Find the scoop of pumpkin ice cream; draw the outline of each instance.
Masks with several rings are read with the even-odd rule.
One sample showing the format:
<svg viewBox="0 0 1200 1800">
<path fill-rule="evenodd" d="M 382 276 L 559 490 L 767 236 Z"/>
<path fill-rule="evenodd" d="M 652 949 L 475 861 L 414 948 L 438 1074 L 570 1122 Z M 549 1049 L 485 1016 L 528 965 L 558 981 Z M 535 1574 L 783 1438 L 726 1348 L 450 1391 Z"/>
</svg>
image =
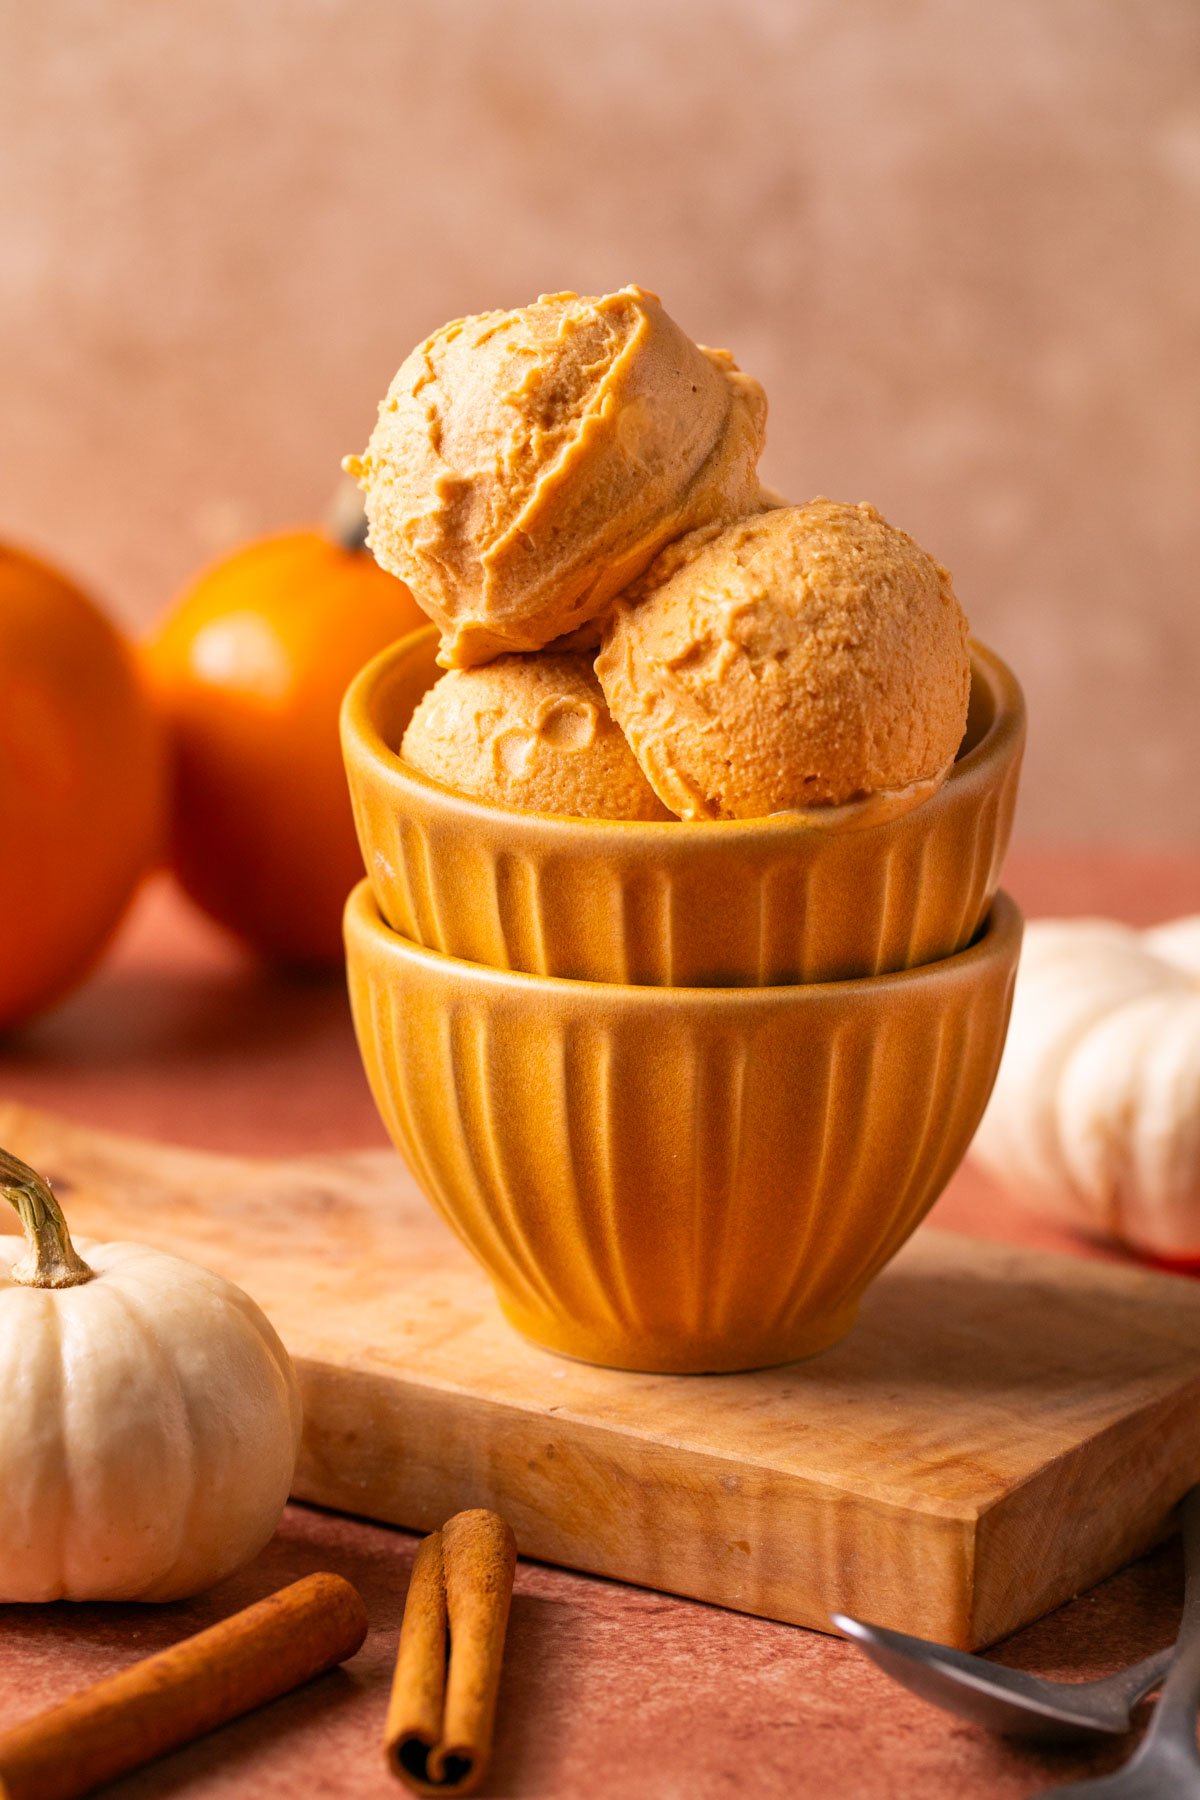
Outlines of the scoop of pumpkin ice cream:
<svg viewBox="0 0 1200 1800">
<path fill-rule="evenodd" d="M 449 671 L 438 680 L 415 709 L 402 741 L 401 756 L 416 768 L 454 790 L 497 804 L 559 815 L 647 820 L 671 817 L 651 789 L 609 712 L 588 655 L 549 652 L 531 655 L 507 654 L 482 667 Z"/>
<path fill-rule="evenodd" d="M 610 708 L 659 798 L 682 819 L 736 819 L 887 795 L 897 807 L 918 800 L 940 783 L 954 758 L 965 728 L 970 682 L 967 624 L 945 569 L 870 506 L 819 500 L 762 512 L 727 526 L 697 532 L 668 549 L 616 605 L 596 667 Z"/>
<path fill-rule="evenodd" d="M 366 452 L 345 462 L 364 488 L 372 549 L 380 564 L 406 581 L 442 632 L 442 665 L 470 667 L 505 651 L 537 650 L 595 619 L 669 540 L 710 521 L 733 519 L 754 509 L 758 490 L 756 467 L 765 439 L 766 397 L 758 383 L 738 370 L 729 352 L 699 348 L 670 319 L 655 296 L 633 285 L 603 298 L 549 295 L 522 309 L 471 316 L 445 326 L 412 352 L 391 383 Z"/>
</svg>

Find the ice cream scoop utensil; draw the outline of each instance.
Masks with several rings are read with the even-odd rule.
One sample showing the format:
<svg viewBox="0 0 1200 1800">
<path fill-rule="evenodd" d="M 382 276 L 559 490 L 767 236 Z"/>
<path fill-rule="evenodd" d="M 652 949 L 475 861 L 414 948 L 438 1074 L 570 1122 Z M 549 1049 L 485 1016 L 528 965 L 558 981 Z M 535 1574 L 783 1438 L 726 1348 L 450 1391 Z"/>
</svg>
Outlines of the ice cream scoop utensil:
<svg viewBox="0 0 1200 1800">
<path fill-rule="evenodd" d="M 927 1702 L 1000 1733 L 1046 1742 L 1069 1743 L 1122 1734 L 1130 1729 L 1132 1707 L 1160 1683 L 1171 1660 L 1171 1649 L 1164 1650 L 1110 1677 L 1078 1684 L 1045 1679 L 916 1637 L 835 1614 L 832 1622 L 887 1674 Z"/>
<path fill-rule="evenodd" d="M 1109 1775 L 1045 1791 L 1057 1795 L 1087 1795 L 1096 1800 L 1195 1800 L 1200 1791 L 1200 1756 L 1196 1744 L 1197 1716 L 1200 1709 L 1200 1488 L 1193 1488 L 1182 1503 L 1182 1523 L 1185 1563 L 1185 1596 L 1183 1618 L 1162 1694 L 1146 1733 L 1130 1761 Z"/>
</svg>

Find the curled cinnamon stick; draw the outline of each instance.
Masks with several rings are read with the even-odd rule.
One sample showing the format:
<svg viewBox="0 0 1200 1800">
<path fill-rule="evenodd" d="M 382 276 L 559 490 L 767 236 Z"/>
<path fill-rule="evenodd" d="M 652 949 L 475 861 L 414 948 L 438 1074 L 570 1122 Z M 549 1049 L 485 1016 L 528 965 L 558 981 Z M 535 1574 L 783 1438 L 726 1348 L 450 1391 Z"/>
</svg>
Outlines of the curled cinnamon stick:
<svg viewBox="0 0 1200 1800">
<path fill-rule="evenodd" d="M 494 1512 L 478 1509 L 459 1513 L 422 1543 L 414 1559 L 386 1728 L 385 1747 L 390 1767 L 414 1792 L 423 1795 L 456 1795 L 470 1793 L 484 1776 L 490 1756 L 498 1687 L 516 1562 L 516 1541 L 506 1521 Z"/>
<path fill-rule="evenodd" d="M 287 1692 L 346 1659 L 361 1646 L 368 1621 L 362 1599 L 351 1585 L 332 1573 L 310 1575 L 217 1624 L 98 1683 L 0 1736 L 0 1800 L 71 1800 Z"/>
</svg>

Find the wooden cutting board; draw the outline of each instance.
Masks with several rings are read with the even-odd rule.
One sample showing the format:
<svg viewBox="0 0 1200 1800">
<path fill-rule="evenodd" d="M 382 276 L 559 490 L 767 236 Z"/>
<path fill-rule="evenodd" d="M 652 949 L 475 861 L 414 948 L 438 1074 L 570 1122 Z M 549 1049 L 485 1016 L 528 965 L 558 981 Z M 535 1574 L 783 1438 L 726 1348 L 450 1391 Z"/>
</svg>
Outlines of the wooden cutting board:
<svg viewBox="0 0 1200 1800">
<path fill-rule="evenodd" d="M 1200 1476 L 1200 1282 L 921 1231 L 870 1291 L 858 1325 L 842 1345 L 811 1362 L 749 1375 L 690 1377 L 623 1374 L 565 1361 L 527 1345 L 499 1317 L 488 1286 L 390 1151 L 258 1162 L 141 1143 L 0 1104 L 0 1141 L 52 1178 L 79 1237 L 136 1237 L 206 1263 L 245 1286 L 267 1310 L 299 1365 L 307 1418 L 296 1496 L 372 1518 L 427 1530 L 464 1505 L 494 1504 L 512 1518 L 523 1554 L 787 1621 L 824 1628 L 836 1608 L 967 1648 L 988 1644 L 1108 1573 L 1164 1533 L 1173 1502 Z"/>
</svg>

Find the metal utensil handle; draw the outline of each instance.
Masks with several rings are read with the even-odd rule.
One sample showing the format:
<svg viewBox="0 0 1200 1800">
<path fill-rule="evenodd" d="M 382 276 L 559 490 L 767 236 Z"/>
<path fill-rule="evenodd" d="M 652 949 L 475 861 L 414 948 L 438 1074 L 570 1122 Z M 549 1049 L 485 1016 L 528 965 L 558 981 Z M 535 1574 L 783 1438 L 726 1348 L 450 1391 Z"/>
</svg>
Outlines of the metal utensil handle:
<svg viewBox="0 0 1200 1800">
<path fill-rule="evenodd" d="M 1143 1743 L 1143 1750 L 1161 1739 L 1172 1738 L 1191 1745 L 1194 1755 L 1196 1720 L 1200 1705 L 1200 1487 L 1195 1487 L 1185 1496 L 1181 1510 L 1181 1524 L 1185 1563 L 1185 1593 L 1183 1614 L 1176 1649 L 1160 1699 Z"/>
<path fill-rule="evenodd" d="M 1122 1672 L 1120 1676 L 1106 1677 L 1102 1685 L 1110 1692 L 1116 1693 L 1123 1703 L 1131 1707 L 1162 1684 L 1173 1659 L 1173 1645 L 1135 1663 Z"/>
</svg>

